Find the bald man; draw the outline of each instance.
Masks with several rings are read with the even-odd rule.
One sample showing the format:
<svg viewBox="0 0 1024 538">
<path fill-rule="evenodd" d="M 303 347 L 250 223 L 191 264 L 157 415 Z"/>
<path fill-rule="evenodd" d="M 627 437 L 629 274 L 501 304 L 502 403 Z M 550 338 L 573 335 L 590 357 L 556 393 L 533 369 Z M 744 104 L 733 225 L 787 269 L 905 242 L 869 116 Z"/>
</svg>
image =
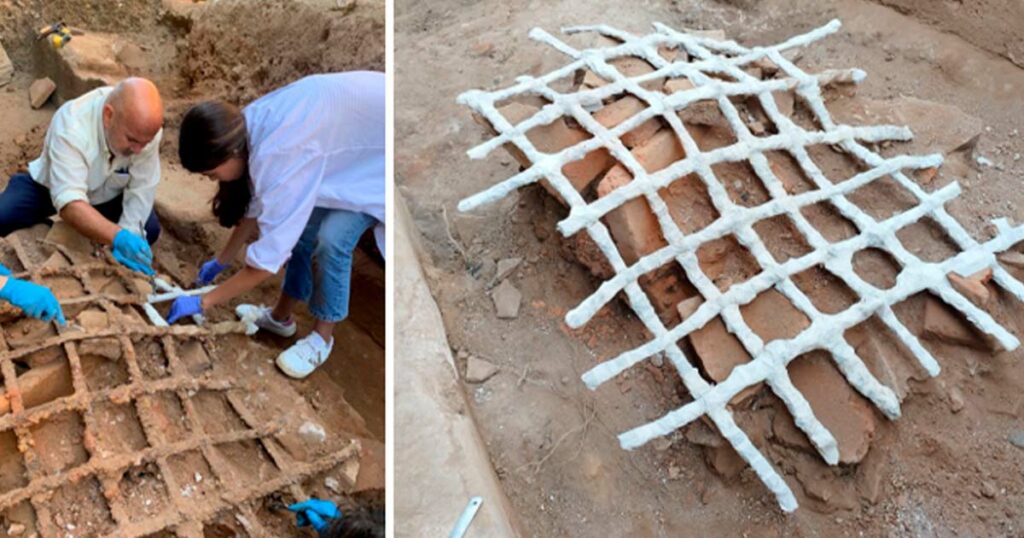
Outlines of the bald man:
<svg viewBox="0 0 1024 538">
<path fill-rule="evenodd" d="M 0 237 L 16 230 L 47 222 L 55 214 L 90 239 L 112 246 L 114 257 L 128 268 L 152 275 L 150 245 L 156 241 L 161 229 L 152 207 L 160 176 L 159 147 L 162 135 L 163 107 L 159 92 L 152 82 L 139 78 L 128 78 L 116 86 L 96 89 L 64 104 L 53 117 L 45 139 L 42 155 L 30 164 L 27 173 L 21 172 L 11 177 L 8 187 L 0 196 Z"/>
</svg>

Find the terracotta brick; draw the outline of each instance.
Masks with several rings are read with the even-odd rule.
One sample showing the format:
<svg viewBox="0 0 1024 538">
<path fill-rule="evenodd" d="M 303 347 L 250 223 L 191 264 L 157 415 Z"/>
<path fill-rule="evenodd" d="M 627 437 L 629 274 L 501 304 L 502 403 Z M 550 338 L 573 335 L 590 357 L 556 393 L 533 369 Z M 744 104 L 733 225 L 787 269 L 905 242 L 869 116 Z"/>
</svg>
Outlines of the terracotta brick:
<svg viewBox="0 0 1024 538">
<path fill-rule="evenodd" d="M 42 78 L 33 82 L 29 89 L 29 94 L 30 106 L 34 109 L 39 109 L 49 100 L 57 88 L 55 83 L 49 78 Z"/>
<path fill-rule="evenodd" d="M 673 326 L 678 323 L 680 319 L 677 305 L 682 301 L 696 292 L 686 278 L 682 269 L 672 262 L 642 276 L 638 281 L 641 287 L 650 299 L 662 322 L 669 326 Z"/>
<path fill-rule="evenodd" d="M 637 197 L 607 214 L 605 220 L 616 243 L 626 262 L 633 263 L 641 257 L 667 245 L 663 238 L 659 225 L 646 200 Z M 643 144 L 633 149 L 632 153 L 648 173 L 655 172 L 686 156 L 672 130 L 665 129 L 657 133 Z M 627 169 L 620 164 L 615 164 L 598 184 L 597 193 L 599 197 L 606 196 L 615 189 L 627 184 L 633 179 Z"/>
<path fill-rule="evenodd" d="M 570 127 L 563 117 L 547 125 L 536 127 L 527 133 L 527 137 L 538 150 L 547 153 L 554 153 L 588 139 L 590 135 L 581 129 Z M 588 153 L 583 159 L 566 164 L 562 171 L 577 190 L 582 192 L 596 178 L 614 162 L 606 150 L 600 149 Z M 499 108 L 499 112 L 514 125 L 528 118 L 537 112 L 540 108 L 525 104 L 513 102 Z M 505 147 L 521 165 L 526 167 L 532 164 L 523 153 L 510 144 Z M 555 193 L 549 186 L 549 192 Z"/>
<path fill-rule="evenodd" d="M 793 115 L 795 107 L 795 94 L 792 92 L 786 91 L 788 92 L 773 92 L 772 95 L 779 110 L 785 116 L 790 117 Z"/>
<path fill-rule="evenodd" d="M 862 396 L 855 392 L 824 352 L 799 357 L 790 364 L 788 371 L 793 383 L 808 401 L 817 419 L 832 433 L 838 444 L 841 463 L 854 463 L 860 461 L 867 453 L 875 432 L 876 423 L 873 410 L 870 405 Z"/>
<path fill-rule="evenodd" d="M 727 126 L 728 123 L 715 101 L 710 99 L 706 99 L 692 103 L 678 112 L 680 118 L 687 123 L 702 125 L 710 125 Z M 663 91 L 667 94 L 693 89 L 695 86 L 689 79 L 681 78 L 669 79 L 665 84 Z"/>
<path fill-rule="evenodd" d="M 709 377 L 716 382 L 720 382 L 727 378 L 735 366 L 749 362 L 751 358 L 738 339 L 729 331 L 720 317 L 715 317 L 701 328 L 690 334 L 691 342 L 700 359 L 703 366 Z"/>
<path fill-rule="evenodd" d="M 24 407 L 28 409 L 73 393 L 73 388 L 70 370 L 67 361 L 59 361 L 32 368 L 24 374 L 18 377 L 18 385 Z M 0 396 L 0 416 L 10 411 L 8 395 Z"/>
<path fill-rule="evenodd" d="M 754 300 L 740 308 L 741 314 L 751 329 L 767 343 L 777 339 L 788 339 L 795 336 L 810 325 L 810 320 L 801 312 L 781 293 L 774 289 L 770 289 L 757 296 Z"/>
<path fill-rule="evenodd" d="M 991 297 L 990 291 L 985 285 L 992 277 L 992 272 L 991 268 L 987 268 L 965 277 L 953 272 L 949 273 L 948 277 L 953 287 L 959 292 L 977 305 L 984 305 L 988 303 Z"/>
<path fill-rule="evenodd" d="M 925 300 L 923 331 L 925 336 L 945 342 L 979 349 L 988 350 L 992 349 L 991 343 L 964 320 L 957 312 L 937 298 L 929 296 Z"/>
<path fill-rule="evenodd" d="M 1024 253 L 1012 251 L 1008 251 L 998 255 L 998 260 L 1007 266 L 1012 268 L 1024 270 Z"/>
<path fill-rule="evenodd" d="M 625 96 L 596 111 L 593 115 L 596 121 L 607 128 L 612 128 L 647 108 L 641 100 L 632 96 Z M 631 148 L 641 144 L 653 136 L 661 127 L 659 120 L 653 118 L 643 123 L 634 129 L 624 134 L 621 138 L 624 145 Z"/>
<path fill-rule="evenodd" d="M 715 447 L 705 447 L 704 452 L 707 462 L 713 471 L 724 478 L 731 478 L 736 476 L 748 465 L 730 445 L 725 444 Z"/>
<path fill-rule="evenodd" d="M 655 71 L 654 67 L 644 60 L 638 57 L 627 56 L 610 60 L 608 63 L 613 66 L 624 76 L 628 78 L 633 78 L 651 73 Z M 610 82 L 587 69 L 583 77 L 582 85 L 587 89 L 592 89 L 602 87 Z M 641 84 L 642 87 L 648 90 L 658 90 L 664 83 L 664 78 L 656 78 Z"/>
</svg>

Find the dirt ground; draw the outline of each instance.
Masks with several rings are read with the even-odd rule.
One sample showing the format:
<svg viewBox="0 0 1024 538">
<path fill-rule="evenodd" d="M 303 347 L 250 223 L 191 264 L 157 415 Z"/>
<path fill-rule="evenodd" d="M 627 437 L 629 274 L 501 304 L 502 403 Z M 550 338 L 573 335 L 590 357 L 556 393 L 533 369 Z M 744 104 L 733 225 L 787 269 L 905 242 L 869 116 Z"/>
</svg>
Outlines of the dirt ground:
<svg viewBox="0 0 1024 538">
<path fill-rule="evenodd" d="M 923 339 L 944 369 L 938 378 L 911 382 L 900 420 L 890 422 L 876 412 L 877 427 L 867 457 L 859 464 L 829 468 L 815 454 L 780 446 L 778 400 L 761 393 L 736 413 L 772 440 L 758 442 L 797 494 L 801 509 L 786 516 L 748 468 L 726 479 L 714 470 L 699 443 L 701 424 L 634 451 L 621 450 L 615 435 L 654 419 L 688 400 L 669 367 L 639 366 L 593 393 L 578 378 L 592 366 L 646 341 L 644 329 L 623 304 L 614 301 L 581 330 L 569 330 L 562 316 L 594 290 L 596 280 L 576 261 L 554 227 L 566 211 L 539 188 L 529 188 L 489 208 L 463 215 L 454 208 L 457 201 L 514 174 L 518 163 L 500 150 L 483 161 L 471 161 L 464 152 L 484 139 L 486 133 L 454 99 L 465 89 L 505 87 L 520 73 L 543 74 L 564 62 L 560 54 L 526 38 L 533 26 L 554 32 L 563 26 L 604 22 L 640 34 L 656 21 L 675 27 L 722 30 L 747 45 L 773 43 L 839 17 L 844 29 L 805 52 L 799 65 L 810 70 L 859 67 L 869 74 L 856 93 L 876 100 L 907 96 L 953 105 L 982 122 L 981 135 L 972 153 L 949 157 L 935 181 L 938 186 L 957 178 L 965 192 L 946 207 L 976 238 L 991 236 L 988 221 L 1001 215 L 1020 222 L 1024 195 L 1017 185 L 1022 171 L 1024 110 L 1019 99 L 1024 73 L 996 43 L 1020 43 L 1024 26 L 996 22 L 1020 11 L 1014 2 L 985 2 L 991 9 L 970 23 L 984 25 L 990 36 L 972 38 L 961 23 L 937 19 L 928 2 L 895 2 L 901 9 L 859 0 L 814 3 L 770 0 L 759 2 L 588 3 L 585 9 L 575 2 L 466 2 L 398 3 L 396 10 L 396 178 L 431 256 L 427 271 L 457 359 L 481 358 L 499 366 L 499 373 L 484 383 L 466 385 L 481 432 L 506 492 L 531 536 L 668 536 L 691 535 L 766 536 L 1014 536 L 1024 532 L 1024 453 L 1008 440 L 1021 432 L 1022 351 L 996 353 Z M 497 319 L 488 289 L 495 262 L 516 256 L 524 260 L 508 279 L 523 293 L 522 307 L 516 320 Z M 1000 293 L 995 316 L 1020 336 L 1020 304 Z M 927 229 L 913 229 L 900 236 L 916 253 L 940 249 Z M 900 304 L 900 317 L 919 333 L 924 296 Z M 874 192 L 856 201 L 882 212 L 891 204 L 884 192 Z M 993 167 L 978 166 L 977 155 L 992 160 Z"/>
<path fill-rule="evenodd" d="M 0 39 L 17 68 L 14 81 L 0 91 L 0 188 L 6 185 L 8 176 L 38 156 L 50 118 L 57 108 L 52 101 L 40 110 L 29 109 L 27 93 L 33 77 L 32 30 L 59 19 L 88 32 L 108 32 L 138 45 L 143 55 L 128 67 L 131 73 L 146 76 L 157 82 L 165 101 L 166 123 L 162 153 L 164 179 L 156 206 L 165 231 L 155 251 L 157 269 L 183 285 L 192 281 L 199 261 L 210 257 L 227 234 L 214 223 L 208 210 L 211 185 L 206 179 L 186 174 L 177 164 L 177 126 L 186 108 L 201 99 L 222 98 L 241 104 L 307 74 L 352 69 L 384 70 L 384 4 L 375 0 L 341 3 L 326 0 L 224 1 L 211 3 L 176 0 L 142 0 L 112 3 L 55 2 L 2 0 L 0 4 Z M 302 382 L 288 380 L 272 366 L 273 357 L 292 342 L 271 336 L 256 335 L 253 352 L 234 354 L 239 346 L 223 346 L 225 368 L 258 369 L 274 378 L 287 389 L 275 397 L 295 393 L 330 426 L 364 439 L 358 496 L 383 502 L 385 425 L 384 418 L 384 267 L 369 236 L 362 243 L 355 262 L 351 317 L 336 328 L 334 352 L 323 368 Z M 273 303 L 280 285 L 279 276 L 209 316 L 212 323 L 232 319 L 234 305 L 242 302 Z M 217 536 L 247 535 L 234 520 L 210 530 Z M 313 323 L 306 309 L 298 311 L 299 334 L 307 333 Z M 243 468 L 260 463 L 238 450 L 230 456 Z M 323 474 L 310 492 L 339 498 L 324 486 Z M 299 532 L 280 525 L 271 529 L 275 536 Z M 73 494 L 62 502 L 74 503 L 82 500 Z M 74 536 L 94 535 L 80 528 Z M 288 515 L 276 513 L 281 523 Z"/>
</svg>

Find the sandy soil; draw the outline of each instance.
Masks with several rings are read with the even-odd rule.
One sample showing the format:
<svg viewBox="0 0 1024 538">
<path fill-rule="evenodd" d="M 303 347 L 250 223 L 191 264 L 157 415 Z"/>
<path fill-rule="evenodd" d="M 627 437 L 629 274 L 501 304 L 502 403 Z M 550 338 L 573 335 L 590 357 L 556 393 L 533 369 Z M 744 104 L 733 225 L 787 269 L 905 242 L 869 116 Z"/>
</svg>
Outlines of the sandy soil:
<svg viewBox="0 0 1024 538">
<path fill-rule="evenodd" d="M 162 150 L 165 178 L 159 209 L 165 232 L 156 251 L 158 269 L 180 282 L 191 282 L 199 260 L 206 259 L 218 248 L 226 232 L 212 223 L 208 210 L 210 188 L 207 180 L 184 173 L 176 163 L 177 126 L 184 109 L 200 99 L 219 97 L 241 104 L 307 74 L 343 69 L 383 69 L 384 50 L 383 1 L 359 1 L 342 10 L 335 1 L 302 0 L 261 3 L 241 1 L 196 4 L 181 0 L 120 2 L 115 6 L 97 3 L 16 1 L 0 1 L 0 39 L 18 69 L 14 82 L 0 90 L 0 186 L 6 186 L 8 174 L 21 169 L 38 155 L 54 106 L 51 102 L 40 110 L 30 110 L 26 92 L 33 79 L 30 29 L 61 18 L 76 28 L 115 33 L 140 45 L 146 56 L 135 71 L 156 81 L 166 102 L 167 122 Z M 364 438 L 365 464 L 356 487 L 359 497 L 383 501 L 384 419 L 384 270 L 370 238 L 365 238 L 356 258 L 353 280 L 352 316 L 337 327 L 335 352 L 323 368 L 302 382 L 287 380 L 269 361 L 292 342 L 258 334 L 249 353 L 237 354 L 238 345 L 221 346 L 225 369 L 259 370 L 284 389 L 276 395 L 257 389 L 256 398 L 300 397 L 304 404 L 333 428 Z M 236 302 L 273 303 L 281 280 L 275 278 L 210 317 L 213 322 L 230 320 Z M 275 536 L 295 533 L 272 501 L 267 506 L 254 508 Z M 226 452 L 238 469 L 255 468 L 262 456 L 241 445 Z M 233 514 L 225 513 L 224 520 L 206 530 L 218 536 L 246 535 Z M 325 475 L 318 475 L 305 485 L 315 495 L 353 502 L 325 488 Z M 146 468 L 132 475 L 134 491 L 146 492 Z M 300 334 L 307 333 L 313 322 L 304 308 L 298 314 Z M 211 428 L 230 427 L 231 419 L 209 413 Z M 80 502 L 89 492 L 68 492 L 66 502 Z M 9 518 L 0 527 L 0 537 L 5 535 Z"/>
<path fill-rule="evenodd" d="M 877 432 L 864 462 L 830 469 L 815 456 L 781 447 L 772 427 L 778 403 L 762 394 L 738 413 L 766 435 L 762 444 L 798 493 L 802 509 L 786 517 L 749 469 L 724 479 L 706 463 L 705 451 L 691 441 L 703 433 L 689 431 L 629 453 L 618 446 L 615 434 L 659 416 L 687 400 L 668 368 L 636 367 L 620 380 L 591 393 L 578 379 L 591 366 L 645 340 L 642 327 L 615 302 L 580 331 L 568 330 L 561 317 L 594 289 L 594 281 L 553 228 L 565 210 L 537 187 L 475 214 L 457 215 L 456 201 L 515 173 L 516 161 L 500 151 L 484 161 L 471 162 L 463 152 L 483 139 L 484 132 L 453 99 L 467 88 L 506 86 L 520 73 L 541 74 L 561 64 L 560 54 L 528 40 L 527 31 L 536 25 L 553 32 L 570 24 L 605 22 L 640 33 L 653 21 L 692 28 L 721 29 L 745 44 L 770 43 L 839 17 L 845 29 L 806 53 L 800 63 L 810 69 L 861 67 L 870 75 L 857 94 L 877 99 L 910 96 L 954 105 L 981 120 L 984 127 L 975 151 L 998 164 L 981 170 L 968 155 L 939 171 L 937 186 L 958 178 L 965 192 L 947 208 L 977 237 L 987 237 L 986 224 L 995 215 L 1021 220 L 1024 196 L 1016 185 L 1023 165 L 1013 157 L 1024 150 L 1018 130 L 1024 119 L 1017 95 L 1024 82 L 1024 72 L 1005 58 L 915 18 L 874 3 L 851 0 L 813 4 L 774 0 L 761 2 L 590 3 L 550 2 L 398 4 L 396 12 L 396 177 L 432 257 L 429 276 L 459 361 L 480 357 L 500 366 L 500 372 L 484 384 L 466 386 L 495 468 L 530 535 L 676 536 L 681 535 L 856 535 L 879 536 L 1014 535 L 1022 532 L 1022 453 L 1007 438 L 1020 430 L 1021 352 L 997 353 L 926 341 L 945 369 L 938 379 L 912 383 L 900 421 L 889 422 L 877 414 Z M 523 294 L 523 307 L 517 320 L 497 320 L 487 288 L 495 260 L 521 256 L 523 262 L 510 278 Z M 1018 331 L 1020 306 L 1001 294 L 997 317 Z M 919 330 L 922 296 L 901 304 L 900 315 Z M 913 250 L 940 249 L 924 229 L 904 235 Z M 857 201 L 877 210 L 888 207 L 886 194 L 875 192 Z"/>
</svg>

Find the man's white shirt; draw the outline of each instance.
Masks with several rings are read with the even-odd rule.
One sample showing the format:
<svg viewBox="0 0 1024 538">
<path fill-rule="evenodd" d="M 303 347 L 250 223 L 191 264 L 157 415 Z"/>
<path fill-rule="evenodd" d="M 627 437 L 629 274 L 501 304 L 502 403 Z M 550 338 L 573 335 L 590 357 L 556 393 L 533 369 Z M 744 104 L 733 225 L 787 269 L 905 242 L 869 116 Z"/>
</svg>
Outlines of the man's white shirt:
<svg viewBox="0 0 1024 538">
<path fill-rule="evenodd" d="M 113 157 L 106 139 L 103 124 L 103 108 L 107 97 L 113 90 L 112 86 L 96 89 L 64 104 L 53 117 L 45 139 L 42 155 L 29 164 L 29 173 L 36 182 L 49 189 L 52 202 L 58 212 L 73 201 L 83 201 L 95 206 L 111 200 L 123 193 L 123 213 L 117 225 L 144 237 L 144 225 L 152 210 L 157 187 L 161 176 L 159 150 L 163 130 L 138 154 L 130 157 Z"/>
</svg>

